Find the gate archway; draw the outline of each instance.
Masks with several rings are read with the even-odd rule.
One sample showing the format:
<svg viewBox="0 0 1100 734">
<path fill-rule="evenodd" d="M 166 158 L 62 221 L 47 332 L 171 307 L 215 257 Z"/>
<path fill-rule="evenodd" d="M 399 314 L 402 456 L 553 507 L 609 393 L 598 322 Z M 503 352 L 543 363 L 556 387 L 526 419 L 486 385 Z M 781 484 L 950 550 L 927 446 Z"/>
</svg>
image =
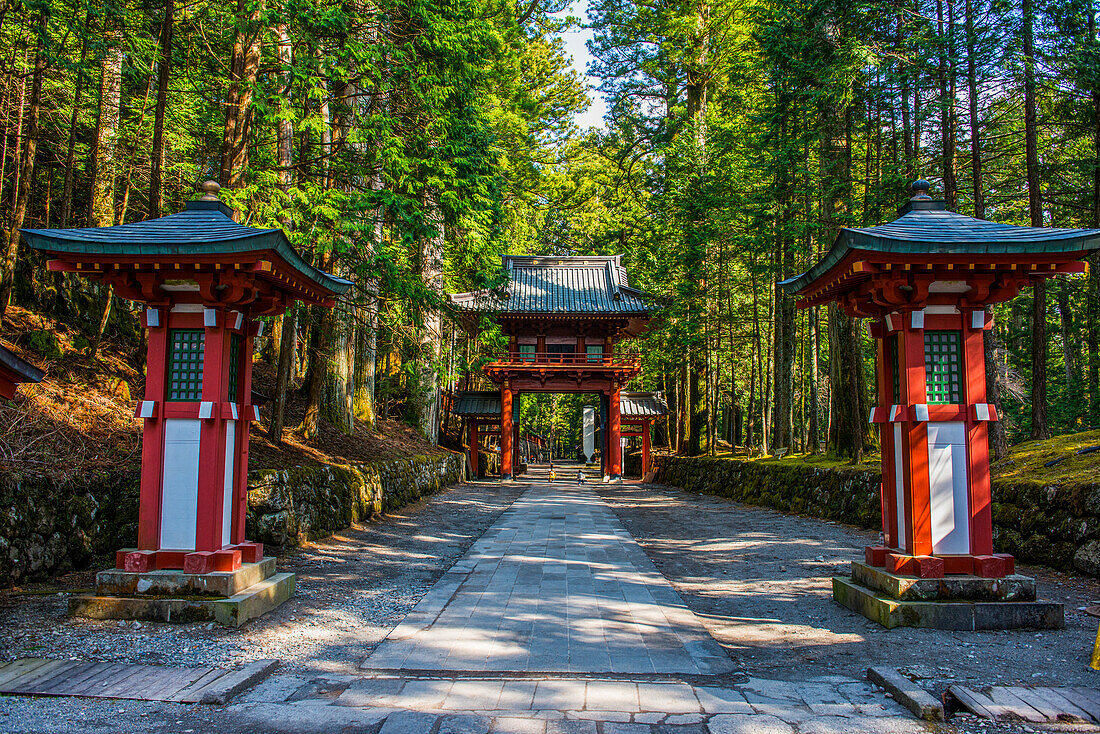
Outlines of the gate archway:
<svg viewBox="0 0 1100 734">
<path fill-rule="evenodd" d="M 499 288 L 450 295 L 464 316 L 464 327 L 476 335 L 482 314 L 499 324 L 508 341 L 507 351 L 482 368 L 487 378 L 500 387 L 498 392 L 458 393 L 452 411 L 465 417 L 471 430 L 471 462 L 476 471 L 478 437 L 488 432 L 499 431 L 502 480 L 513 479 L 514 455 L 519 436 L 516 420 L 517 396 L 522 393 L 599 393 L 603 421 L 602 473 L 613 482 L 622 479 L 622 444 L 624 417 L 630 429 L 626 434 L 643 435 L 644 468 L 648 469 L 649 428 L 664 400 L 656 394 L 623 393 L 623 387 L 641 372 L 639 355 L 623 348 L 623 343 L 643 333 L 651 319 L 653 298 L 630 286 L 619 256 L 539 257 L 505 255 L 502 263 L 509 277 L 507 283 Z M 646 414 L 632 414 L 634 406 L 645 406 Z M 624 394 L 628 404 L 624 415 Z"/>
</svg>

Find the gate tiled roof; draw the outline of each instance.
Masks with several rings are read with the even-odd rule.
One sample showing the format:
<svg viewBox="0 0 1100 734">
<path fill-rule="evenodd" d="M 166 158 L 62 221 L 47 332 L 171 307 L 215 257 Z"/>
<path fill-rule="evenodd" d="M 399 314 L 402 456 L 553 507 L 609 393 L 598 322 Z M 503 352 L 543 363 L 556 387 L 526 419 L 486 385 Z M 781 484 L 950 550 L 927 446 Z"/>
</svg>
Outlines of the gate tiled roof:
<svg viewBox="0 0 1100 734">
<path fill-rule="evenodd" d="M 662 392 L 620 392 L 620 412 L 623 417 L 661 417 L 669 414 L 667 403 Z"/>
<path fill-rule="evenodd" d="M 501 289 L 489 289 L 451 295 L 452 301 L 462 310 L 510 313 L 580 314 L 585 313 L 647 315 L 653 308 L 650 298 L 639 290 L 629 287 L 625 270 L 620 263 L 620 256 L 542 257 L 505 255 L 502 263 L 510 278 Z"/>
<path fill-rule="evenodd" d="M 455 394 L 451 412 L 456 415 L 474 417 L 487 416 L 500 417 L 501 411 L 500 391 L 485 391 L 483 392 L 459 392 Z"/>
</svg>

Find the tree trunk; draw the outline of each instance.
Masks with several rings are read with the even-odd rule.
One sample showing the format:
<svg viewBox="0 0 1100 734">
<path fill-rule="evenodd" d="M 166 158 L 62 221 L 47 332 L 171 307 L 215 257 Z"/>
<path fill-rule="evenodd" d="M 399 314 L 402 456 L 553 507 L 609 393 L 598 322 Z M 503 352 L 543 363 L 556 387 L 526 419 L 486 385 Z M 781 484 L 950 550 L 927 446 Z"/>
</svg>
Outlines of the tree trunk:
<svg viewBox="0 0 1100 734">
<path fill-rule="evenodd" d="M 1069 290 L 1071 286 L 1069 282 L 1063 280 L 1056 283 L 1056 297 L 1060 318 L 1062 347 L 1063 351 L 1066 386 L 1066 393 L 1071 401 L 1069 405 L 1075 416 L 1080 414 L 1078 410 L 1081 404 L 1076 400 L 1079 393 L 1077 385 L 1077 376 L 1078 348 L 1077 341 L 1074 335 L 1076 331 L 1069 302 Z"/>
<path fill-rule="evenodd" d="M 97 355 L 99 349 L 108 324 L 112 308 L 114 297 L 113 286 L 109 285 L 107 288 L 105 302 L 101 315 L 96 334 L 90 348 L 89 358 L 94 360 Z"/>
<path fill-rule="evenodd" d="M 810 379 L 810 398 L 809 433 L 810 453 L 817 454 L 820 450 L 820 442 L 819 413 L 820 409 L 818 356 L 819 350 L 819 318 L 818 309 L 815 305 L 809 312 L 812 323 L 810 331 L 810 368 L 811 372 Z"/>
<path fill-rule="evenodd" d="M 441 318 L 436 303 L 424 303 L 422 312 L 420 342 L 417 357 L 419 424 L 426 438 L 433 443 L 438 442 L 438 433 L 440 402 L 439 348 L 441 333 Z M 444 221 L 438 190 L 433 186 L 427 186 L 424 192 L 424 206 L 426 223 L 431 230 L 422 237 L 420 260 L 420 277 L 431 297 L 441 297 L 443 290 Z"/>
<path fill-rule="evenodd" d="M 986 377 L 987 397 L 993 405 L 1000 420 L 989 422 L 989 438 L 996 460 L 1008 456 L 1009 448 L 1005 426 L 1002 406 L 1003 380 L 1001 371 L 997 359 L 995 330 L 991 329 L 983 332 L 983 344 L 986 366 Z"/>
<path fill-rule="evenodd" d="M 156 218 L 162 216 L 164 205 L 163 181 L 165 158 L 164 125 L 167 105 L 168 86 L 171 72 L 173 27 L 174 21 L 174 0 L 165 0 L 164 15 L 161 25 L 159 42 L 160 50 L 157 73 L 157 92 L 151 156 L 149 205 L 149 218 Z"/>
<path fill-rule="evenodd" d="M 101 75 L 99 103 L 92 158 L 92 176 L 89 221 L 90 226 L 101 227 L 115 224 L 115 185 L 117 173 L 117 162 L 116 158 L 121 109 L 121 73 L 123 53 L 115 31 L 109 29 L 106 33 L 108 44 L 101 62 Z"/>
<path fill-rule="evenodd" d="M 858 321 L 842 312 L 834 305 L 830 305 L 828 335 L 831 384 L 829 444 L 836 453 L 852 457 L 853 463 L 862 459 L 865 416 L 861 416 L 860 375 L 862 358 L 858 336 Z M 825 187 L 822 203 L 821 217 L 825 226 L 824 241 L 832 242 L 842 223 L 841 216 L 851 211 L 850 116 L 836 101 L 827 101 L 825 105 L 820 159 L 821 177 Z"/>
<path fill-rule="evenodd" d="M 248 167 L 248 144 L 251 115 L 251 104 L 259 67 L 262 37 L 260 23 L 265 3 L 259 0 L 249 12 L 249 0 L 238 0 L 235 37 L 229 73 L 229 87 L 226 100 L 226 116 L 221 153 L 221 183 L 228 188 L 238 188 L 244 185 L 243 176 Z M 325 150 L 323 155 L 328 155 L 331 151 Z"/>
<path fill-rule="evenodd" d="M 36 47 L 32 87 L 28 108 L 19 187 L 16 200 L 0 281 L 0 324 L 10 302 L 13 289 L 18 256 L 19 233 L 27 212 L 34 169 L 38 138 L 43 79 L 46 70 L 47 52 L 45 46 L 47 39 L 48 5 L 39 10 Z"/>
<path fill-rule="evenodd" d="M 951 40 L 945 37 L 943 9 L 943 0 L 936 0 L 938 39 L 940 48 L 937 72 L 940 96 L 940 114 L 943 167 L 944 194 L 947 208 L 952 211 L 957 211 L 957 184 L 955 170 L 954 109 L 953 83 L 949 77 L 953 77 L 953 60 L 948 59 Z M 951 7 L 952 0 L 949 0 L 949 13 Z"/>
<path fill-rule="evenodd" d="M 268 433 L 270 440 L 277 444 L 282 442 L 287 398 L 291 371 L 292 372 L 297 339 L 296 306 L 291 306 L 282 319 L 276 380 L 276 387 Z"/>
<path fill-rule="evenodd" d="M 11 205 L 13 210 L 15 209 L 21 182 L 22 168 L 22 156 L 24 139 L 24 129 L 27 85 L 26 67 L 28 62 L 29 49 L 24 52 L 22 67 L 25 73 L 20 73 L 20 84 L 19 101 L 14 140 L 15 154 L 15 161 L 13 167 L 13 176 L 11 196 Z"/>
<path fill-rule="evenodd" d="M 314 307 L 314 319 L 319 322 L 310 360 L 307 403 L 305 415 L 299 429 L 305 440 L 313 440 L 319 435 L 321 406 L 327 373 L 333 358 L 333 349 L 336 321 L 333 309 L 321 307 Z"/>
<path fill-rule="evenodd" d="M 965 9 L 966 16 L 965 27 L 967 46 L 967 74 L 970 130 L 971 165 L 974 214 L 976 218 L 983 219 L 985 211 L 984 192 L 982 172 L 980 124 L 978 112 L 978 99 L 976 46 L 977 42 L 971 4 L 972 0 L 966 0 Z"/>
<path fill-rule="evenodd" d="M 80 108 L 83 93 L 85 78 L 85 66 L 88 45 L 86 37 L 82 42 L 80 60 L 75 81 L 74 98 L 70 117 L 66 156 L 64 168 L 64 180 L 60 214 L 61 226 L 65 228 L 69 227 L 71 212 L 73 188 L 75 177 L 75 151 Z M 85 14 L 85 25 L 89 20 L 91 15 Z"/>
<path fill-rule="evenodd" d="M 1042 200 L 1037 152 L 1037 122 L 1032 0 L 1022 0 L 1022 20 L 1024 64 L 1025 157 L 1030 219 L 1033 227 L 1043 226 Z M 1031 361 L 1032 367 L 1030 401 L 1031 405 L 1031 439 L 1043 439 L 1050 437 L 1047 413 L 1046 361 L 1047 357 L 1046 328 L 1046 283 L 1040 279 L 1034 286 L 1031 331 Z"/>
<path fill-rule="evenodd" d="M 1090 259 L 1086 295 L 1086 334 L 1088 349 L 1089 422 L 1093 427 L 1100 423 L 1100 332 L 1100 264 L 1100 258 L 1095 253 Z M 1094 117 L 1092 134 L 1093 138 L 1093 149 L 1092 202 L 1090 223 L 1093 228 L 1100 228 L 1100 89 L 1092 89 L 1091 94 L 1092 109 Z M 1095 49 L 1097 43 L 1094 6 L 1091 0 L 1088 4 L 1088 30 L 1090 42 Z"/>
<path fill-rule="evenodd" d="M 276 390 L 273 400 L 272 416 L 269 426 L 269 436 L 274 443 L 282 442 L 288 388 L 294 368 L 297 343 L 297 309 L 292 305 L 283 317 L 276 377 Z M 286 214 L 290 187 L 293 182 L 293 124 L 286 114 L 281 114 L 277 124 L 277 183 L 284 197 L 278 219 L 283 230 L 289 230 L 293 225 L 291 218 Z M 280 104 L 287 105 L 291 96 L 290 69 L 293 62 L 292 49 L 286 24 L 281 23 L 276 26 L 277 50 L 282 80 L 279 97 Z"/>
</svg>

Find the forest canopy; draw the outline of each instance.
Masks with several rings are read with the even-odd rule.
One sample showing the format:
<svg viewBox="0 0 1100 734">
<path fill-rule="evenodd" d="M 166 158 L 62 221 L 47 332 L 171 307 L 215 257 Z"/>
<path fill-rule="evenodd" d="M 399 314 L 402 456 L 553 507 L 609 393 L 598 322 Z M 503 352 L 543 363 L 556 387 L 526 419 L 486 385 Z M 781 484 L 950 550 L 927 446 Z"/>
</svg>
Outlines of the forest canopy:
<svg viewBox="0 0 1100 734">
<path fill-rule="evenodd" d="M 891 221 L 916 177 L 928 178 L 951 210 L 994 221 L 1039 226 L 1100 227 L 1100 45 L 1091 1 L 911 0 L 893 1 L 591 0 L 584 19 L 567 17 L 564 0 L 351 0 L 240 0 L 235 4 L 166 0 L 0 0 L 0 213 L 5 231 L 0 300 L 54 315 L 85 331 L 92 359 L 102 338 L 134 338 L 139 306 L 117 301 L 109 289 L 53 272 L 20 242 L 20 228 L 106 226 L 177 212 L 204 179 L 216 180 L 243 224 L 284 227 L 296 248 L 314 264 L 356 283 L 334 311 L 299 308 L 278 319 L 260 352 L 279 369 L 271 432 L 281 436 L 284 391 L 301 390 L 310 397 L 302 436 L 314 435 L 321 419 L 345 430 L 383 415 L 403 418 L 433 440 L 460 443 L 443 408 L 450 390 L 488 388 L 477 368 L 503 346 L 492 326 L 468 335 L 445 295 L 501 284 L 501 254 L 622 254 L 633 284 L 664 304 L 640 351 L 645 369 L 632 389 L 664 390 L 674 414 L 658 437 L 679 451 L 704 454 L 725 442 L 765 451 L 781 447 L 859 457 L 874 439 L 865 423 L 874 376 L 872 343 L 863 323 L 829 307 L 801 310 L 775 283 L 803 271 L 831 246 L 840 228 Z M 992 440 L 999 454 L 1011 440 L 1082 430 L 1100 423 L 1100 353 L 1096 267 L 1086 276 L 1058 279 L 994 308 L 995 329 L 987 335 L 989 382 L 1003 418 Z M 584 78 L 570 64 L 560 35 L 582 22 L 593 30 L 591 69 L 609 109 L 602 129 L 580 130 L 574 120 L 589 104 Z M 538 402 L 576 415 L 579 401 Z M 543 427 L 563 415 L 530 418 Z"/>
</svg>

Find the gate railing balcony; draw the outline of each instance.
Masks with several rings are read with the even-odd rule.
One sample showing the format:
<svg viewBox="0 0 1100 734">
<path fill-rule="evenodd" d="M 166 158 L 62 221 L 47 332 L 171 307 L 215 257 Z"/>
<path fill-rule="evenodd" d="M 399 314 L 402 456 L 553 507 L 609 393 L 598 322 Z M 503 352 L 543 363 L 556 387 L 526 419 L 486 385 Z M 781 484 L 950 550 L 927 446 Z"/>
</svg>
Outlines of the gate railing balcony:
<svg viewBox="0 0 1100 734">
<path fill-rule="evenodd" d="M 571 352 L 532 352 L 510 351 L 500 355 L 491 365 L 496 366 L 579 366 L 591 368 L 635 367 L 640 365 L 640 357 L 635 354 L 618 354 Z"/>
</svg>

